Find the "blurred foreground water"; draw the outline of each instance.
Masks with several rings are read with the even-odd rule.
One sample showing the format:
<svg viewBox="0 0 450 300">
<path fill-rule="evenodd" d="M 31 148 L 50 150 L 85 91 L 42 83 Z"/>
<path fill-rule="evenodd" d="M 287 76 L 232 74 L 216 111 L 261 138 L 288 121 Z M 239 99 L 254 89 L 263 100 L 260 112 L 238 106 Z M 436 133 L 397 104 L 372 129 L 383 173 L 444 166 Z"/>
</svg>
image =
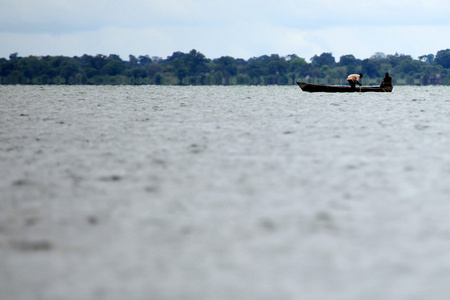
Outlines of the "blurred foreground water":
<svg viewBox="0 0 450 300">
<path fill-rule="evenodd" d="M 131 87 L 41 86 L 0 86 L 0 299 L 12 300 L 31 299 L 303 299 L 446 299 L 450 293 L 450 155 L 450 87 L 395 87 L 393 93 L 340 94 L 304 93 L 297 87 L 176 87 L 154 86 Z"/>
</svg>

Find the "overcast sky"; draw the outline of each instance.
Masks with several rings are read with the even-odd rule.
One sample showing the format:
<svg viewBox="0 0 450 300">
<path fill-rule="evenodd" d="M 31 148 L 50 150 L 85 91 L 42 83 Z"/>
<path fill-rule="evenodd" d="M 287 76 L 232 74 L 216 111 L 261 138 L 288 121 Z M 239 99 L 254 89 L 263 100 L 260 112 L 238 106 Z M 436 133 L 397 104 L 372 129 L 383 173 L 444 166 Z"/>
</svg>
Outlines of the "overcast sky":
<svg viewBox="0 0 450 300">
<path fill-rule="evenodd" d="M 271 0 L 116 0 L 0 0 L 0 57 L 8 58 L 11 53 L 18 52 L 19 56 L 38 55 L 57 55 L 74 56 L 104 54 L 117 54 L 126 61 L 130 54 L 166 57 L 177 51 L 188 52 L 194 48 L 210 59 L 225 56 L 247 59 L 263 55 L 278 54 L 282 56 L 295 54 L 307 60 L 324 52 L 331 52 L 338 61 L 341 55 L 352 54 L 361 59 L 368 58 L 376 52 L 407 54 L 416 58 L 421 55 L 432 54 L 450 47 L 450 0 L 399 0 L 355 1 L 321 0 L 311 1 Z"/>
</svg>

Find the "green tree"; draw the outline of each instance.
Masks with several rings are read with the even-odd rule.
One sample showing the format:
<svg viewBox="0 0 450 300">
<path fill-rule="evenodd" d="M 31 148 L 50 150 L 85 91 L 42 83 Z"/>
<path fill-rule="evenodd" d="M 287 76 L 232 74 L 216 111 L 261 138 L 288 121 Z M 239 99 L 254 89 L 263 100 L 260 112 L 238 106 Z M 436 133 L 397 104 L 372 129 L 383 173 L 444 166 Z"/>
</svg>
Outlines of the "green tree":
<svg viewBox="0 0 450 300">
<path fill-rule="evenodd" d="M 124 71 L 125 67 L 123 63 L 118 61 L 119 60 L 110 60 L 106 65 L 102 67 L 101 72 L 102 73 L 111 76 L 115 76 L 119 75 Z"/>
<path fill-rule="evenodd" d="M 305 60 L 305 59 L 297 57 L 289 61 L 289 71 L 293 73 L 295 78 L 295 76 L 303 77 L 307 76 L 310 72 L 311 67 L 310 66 Z"/>
<path fill-rule="evenodd" d="M 404 54 L 386 55 L 378 51 L 368 59 L 360 60 L 350 54 L 342 56 L 337 65 L 331 52 L 312 57 L 310 64 L 293 53 L 282 58 L 278 54 L 264 55 L 246 60 L 229 56 L 225 56 L 212 60 L 207 58 L 194 48 L 189 53 L 175 52 L 166 59 L 155 57 L 129 55 L 129 61 L 123 61 L 117 54 L 91 56 L 86 54 L 80 57 L 50 56 L 37 57 L 33 56 L 21 57 L 16 53 L 12 53 L 8 58 L 0 58 L 0 69 L 1 83 L 6 84 L 28 83 L 35 84 L 144 84 L 199 84 L 203 85 L 220 84 L 291 84 L 299 77 L 309 77 L 312 82 L 338 84 L 345 83 L 346 74 L 363 72 L 368 81 L 365 83 L 372 83 L 387 72 L 403 83 L 444 84 L 450 84 L 450 49 L 438 51 L 437 55 L 423 55 L 416 59 Z"/>
<path fill-rule="evenodd" d="M 99 54 L 92 58 L 92 66 L 96 69 L 100 71 L 108 62 L 106 56 L 104 55 Z"/>
<path fill-rule="evenodd" d="M 338 78 L 337 68 L 329 68 L 329 67 L 325 65 L 321 67 L 321 73 L 323 74 L 323 78 L 325 78 L 325 83 L 328 84 L 334 83 Z"/>
<path fill-rule="evenodd" d="M 325 65 L 329 66 L 330 67 L 334 67 L 336 63 L 332 53 L 323 53 L 319 56 L 315 55 L 315 56 L 311 58 L 312 65 L 319 68 Z"/>
<path fill-rule="evenodd" d="M 378 73 L 380 65 L 378 64 L 377 60 L 365 59 L 361 61 L 362 73 L 367 77 L 379 77 L 379 75 Z"/>
<path fill-rule="evenodd" d="M 148 77 L 152 77 L 159 73 L 163 71 L 163 66 L 162 68 L 161 64 L 153 63 L 146 66 L 147 70 L 146 68 L 147 75 Z"/>
<path fill-rule="evenodd" d="M 392 65 L 391 65 L 388 63 L 383 63 L 380 65 L 380 69 L 379 73 L 380 75 L 384 75 L 386 72 L 390 73 L 392 69 Z"/>
<path fill-rule="evenodd" d="M 129 73 L 135 80 L 136 81 L 138 79 L 147 77 L 147 74 L 145 70 L 141 68 L 136 68 L 138 67 L 131 69 L 130 68 Z"/>
<path fill-rule="evenodd" d="M 183 56 L 185 63 L 189 70 L 190 75 L 198 75 L 202 73 L 205 73 L 209 71 L 207 63 L 210 61 L 204 57 L 206 56 L 194 49 L 187 54 L 188 55 Z"/>
<path fill-rule="evenodd" d="M 261 62 L 257 60 L 250 60 L 250 62 L 248 63 L 246 71 L 247 73 L 254 82 L 258 81 L 258 77 L 259 78 L 264 75 L 264 70 Z"/>
<path fill-rule="evenodd" d="M 435 62 L 445 68 L 450 68 L 450 49 L 445 49 L 447 50 L 442 50 L 438 51 L 435 58 Z"/>
<path fill-rule="evenodd" d="M 342 67 L 346 67 L 347 74 L 354 74 L 359 72 L 357 72 L 357 68 L 361 63 L 361 61 L 357 59 L 356 59 L 354 55 L 348 54 L 350 55 L 345 55 L 341 56 L 339 61 L 338 66 Z"/>
<path fill-rule="evenodd" d="M 435 58 L 436 57 L 432 54 L 427 54 L 429 55 L 423 55 L 418 57 L 420 61 L 421 61 L 428 64 L 432 64 L 434 62 Z"/>
<path fill-rule="evenodd" d="M 28 83 L 31 84 L 34 77 L 38 77 L 40 74 L 40 65 L 41 65 L 40 61 L 37 57 L 33 56 L 31 56 L 20 59 L 19 64 L 21 67 L 24 76 L 28 79 Z"/>
<path fill-rule="evenodd" d="M 138 60 L 135 56 L 130 54 L 129 57 L 129 66 L 134 67 L 136 67 L 138 64 Z"/>
<path fill-rule="evenodd" d="M 395 55 L 387 55 L 387 62 L 391 64 L 393 67 L 394 68 L 398 66 L 403 60 L 407 59 L 411 59 L 413 58 L 409 55 L 400 54 L 396 53 Z"/>
<path fill-rule="evenodd" d="M 230 84 L 229 80 L 231 76 L 236 76 L 237 74 L 237 68 L 236 61 L 233 57 L 227 56 L 223 56 L 213 61 L 217 64 L 216 65 L 215 71 L 220 71 L 223 75 L 226 81 L 225 84 Z"/>
<path fill-rule="evenodd" d="M 400 63 L 399 67 L 401 72 L 405 74 L 415 73 L 419 73 L 421 68 L 421 65 L 420 61 L 418 61 L 411 59 L 405 59 Z"/>
<path fill-rule="evenodd" d="M 285 61 L 281 59 L 277 60 L 274 60 L 268 63 L 267 67 L 268 71 L 269 74 L 274 75 L 285 75 L 288 69 L 288 63 Z"/>
<path fill-rule="evenodd" d="M 19 57 L 17 52 L 10 54 L 9 59 L 10 57 L 10 61 L 14 62 L 20 60 L 21 58 Z"/>
<path fill-rule="evenodd" d="M 444 71 L 442 66 L 440 65 L 428 65 L 423 68 L 422 73 L 424 75 L 433 76 L 437 76 L 435 75 L 440 74 Z"/>
<path fill-rule="evenodd" d="M 300 73 L 303 68 L 308 65 L 305 59 L 297 57 L 289 61 L 289 71 L 294 72 Z"/>
<path fill-rule="evenodd" d="M 176 75 L 179 80 L 179 84 L 182 85 L 183 83 L 183 79 L 187 76 L 189 75 L 189 70 L 184 61 L 182 58 L 183 57 L 181 57 L 174 59 L 171 63 L 171 64 L 174 68 L 176 71 Z"/>
<path fill-rule="evenodd" d="M 139 56 L 138 58 L 138 61 L 141 66 L 147 66 L 147 65 L 152 63 L 152 59 L 147 55 L 143 56 Z"/>
<path fill-rule="evenodd" d="M 346 79 L 348 75 L 347 67 L 343 66 L 339 67 L 334 68 L 334 69 L 336 73 L 338 84 L 346 83 Z"/>
<path fill-rule="evenodd" d="M 117 61 L 123 63 L 123 60 L 121 59 L 119 55 L 115 54 L 110 54 L 108 58 L 108 60 L 112 60 Z"/>
<path fill-rule="evenodd" d="M 65 84 L 69 84 L 69 79 L 74 76 L 79 72 L 79 68 L 77 64 L 73 61 L 66 61 L 62 63 L 60 72 L 60 76 L 64 78 L 65 80 Z"/>
<path fill-rule="evenodd" d="M 14 69 L 14 64 L 11 62 L 4 62 L 0 64 L 0 70 L 1 80 L 1 84 L 4 84 L 4 78 L 10 75 Z"/>
</svg>

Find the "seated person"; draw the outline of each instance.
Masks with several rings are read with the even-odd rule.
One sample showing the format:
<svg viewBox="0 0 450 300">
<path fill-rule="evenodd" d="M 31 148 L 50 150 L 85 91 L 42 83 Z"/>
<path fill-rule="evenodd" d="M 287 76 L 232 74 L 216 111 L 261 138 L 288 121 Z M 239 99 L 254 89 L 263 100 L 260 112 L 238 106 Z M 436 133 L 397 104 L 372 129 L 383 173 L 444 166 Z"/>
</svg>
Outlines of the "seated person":
<svg viewBox="0 0 450 300">
<path fill-rule="evenodd" d="M 389 76 L 389 73 L 385 73 L 385 77 L 384 77 L 382 82 L 380 86 L 381 88 L 388 87 L 392 87 L 392 77 Z"/>
</svg>

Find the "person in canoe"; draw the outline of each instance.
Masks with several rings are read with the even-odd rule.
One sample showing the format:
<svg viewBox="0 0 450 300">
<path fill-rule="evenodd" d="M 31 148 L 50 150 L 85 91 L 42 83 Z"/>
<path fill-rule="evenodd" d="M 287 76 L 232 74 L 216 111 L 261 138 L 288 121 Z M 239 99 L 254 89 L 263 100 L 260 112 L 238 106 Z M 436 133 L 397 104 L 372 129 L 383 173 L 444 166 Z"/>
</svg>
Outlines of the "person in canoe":
<svg viewBox="0 0 450 300">
<path fill-rule="evenodd" d="M 363 74 L 359 73 L 361 74 L 352 74 L 347 77 L 347 81 L 348 81 L 352 89 L 355 89 L 357 83 L 359 86 L 363 86 L 362 85 L 360 82 L 360 81 L 363 76 Z"/>
<path fill-rule="evenodd" d="M 380 86 L 382 88 L 388 87 L 392 87 L 392 78 L 393 77 L 389 76 L 389 73 L 385 73 L 385 77 L 384 77 L 382 82 Z"/>
</svg>

